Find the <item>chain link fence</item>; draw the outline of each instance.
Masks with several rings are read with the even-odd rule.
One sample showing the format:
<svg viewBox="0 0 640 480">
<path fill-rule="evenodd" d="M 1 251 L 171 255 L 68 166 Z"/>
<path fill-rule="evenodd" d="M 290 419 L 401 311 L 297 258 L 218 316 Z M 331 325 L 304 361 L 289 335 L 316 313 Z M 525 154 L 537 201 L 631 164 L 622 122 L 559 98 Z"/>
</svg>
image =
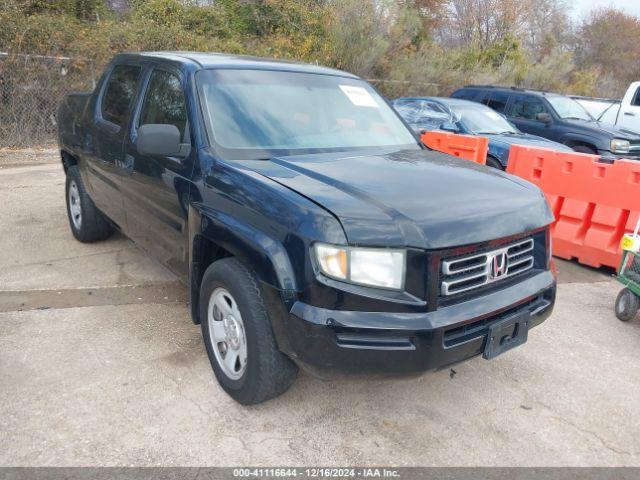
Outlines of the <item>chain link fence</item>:
<svg viewBox="0 0 640 480">
<path fill-rule="evenodd" d="M 91 90 L 95 85 L 95 66 L 93 61 L 79 58 L 43 56 L 39 55 L 9 54 L 0 52 L 0 148 L 46 147 L 54 145 L 56 141 L 56 111 L 64 95 L 70 92 Z"/>
<path fill-rule="evenodd" d="M 33 148 L 54 146 L 56 142 L 56 111 L 64 95 L 71 92 L 92 90 L 95 86 L 96 78 L 96 66 L 93 61 L 81 58 L 61 57 L 21 54 L 0 53 L 0 149 L 13 148 Z M 368 79 L 390 99 L 403 95 L 436 95 L 441 93 L 442 86 L 435 83 L 399 81 L 380 79 Z"/>
</svg>

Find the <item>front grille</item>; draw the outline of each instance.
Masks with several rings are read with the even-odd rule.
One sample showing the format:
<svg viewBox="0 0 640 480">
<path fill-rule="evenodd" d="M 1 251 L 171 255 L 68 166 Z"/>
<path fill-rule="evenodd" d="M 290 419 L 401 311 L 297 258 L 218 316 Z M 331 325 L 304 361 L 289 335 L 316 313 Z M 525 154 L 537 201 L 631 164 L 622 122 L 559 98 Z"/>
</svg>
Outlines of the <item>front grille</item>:
<svg viewBox="0 0 640 480">
<path fill-rule="evenodd" d="M 501 281 L 532 269 L 534 265 L 534 241 L 532 237 L 500 248 L 481 253 L 442 260 L 441 273 L 440 295 L 445 297 L 473 290 L 495 282 Z"/>
</svg>

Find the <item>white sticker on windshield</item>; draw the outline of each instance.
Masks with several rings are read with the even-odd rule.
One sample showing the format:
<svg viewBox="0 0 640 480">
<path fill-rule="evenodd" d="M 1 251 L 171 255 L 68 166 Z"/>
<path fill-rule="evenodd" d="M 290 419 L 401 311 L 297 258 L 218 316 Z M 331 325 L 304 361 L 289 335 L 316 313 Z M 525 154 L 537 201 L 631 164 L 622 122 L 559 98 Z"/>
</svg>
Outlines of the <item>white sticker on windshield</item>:
<svg viewBox="0 0 640 480">
<path fill-rule="evenodd" d="M 343 92 L 349 99 L 354 105 L 364 107 L 369 107 L 380 108 L 376 101 L 365 88 L 354 86 L 342 85 L 338 85 Z"/>
</svg>

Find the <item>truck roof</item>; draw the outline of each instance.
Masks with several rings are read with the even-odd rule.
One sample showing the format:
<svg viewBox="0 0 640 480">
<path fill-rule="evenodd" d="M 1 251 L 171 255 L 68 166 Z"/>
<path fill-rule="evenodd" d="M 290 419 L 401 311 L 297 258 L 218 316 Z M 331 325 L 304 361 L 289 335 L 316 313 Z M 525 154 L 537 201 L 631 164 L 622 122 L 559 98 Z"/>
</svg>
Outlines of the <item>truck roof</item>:
<svg viewBox="0 0 640 480">
<path fill-rule="evenodd" d="M 513 86 L 503 86 L 489 85 L 475 84 L 466 85 L 461 88 L 478 89 L 486 89 L 499 91 L 514 92 L 520 92 L 532 94 L 536 94 L 544 96 L 568 96 L 566 95 L 546 90 L 529 88 L 524 88 Z"/>
<path fill-rule="evenodd" d="M 262 70 L 276 70 L 329 75 L 356 78 L 360 78 L 352 74 L 341 70 L 304 63 L 259 57 L 209 52 L 169 51 L 151 51 L 149 52 L 128 52 L 119 54 L 116 58 L 136 59 L 140 60 L 152 58 L 185 64 L 189 63 L 203 69 L 212 68 L 238 68 Z"/>
</svg>

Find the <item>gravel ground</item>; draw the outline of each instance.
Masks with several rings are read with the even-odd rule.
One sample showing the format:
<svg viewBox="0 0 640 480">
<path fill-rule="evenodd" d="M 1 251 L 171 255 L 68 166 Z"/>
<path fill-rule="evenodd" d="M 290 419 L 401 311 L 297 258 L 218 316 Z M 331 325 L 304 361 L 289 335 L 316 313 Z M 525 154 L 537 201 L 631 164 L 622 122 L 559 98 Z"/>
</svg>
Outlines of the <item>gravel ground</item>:
<svg viewBox="0 0 640 480">
<path fill-rule="evenodd" d="M 199 328 L 190 322 L 184 287 L 166 270 L 120 234 L 96 245 L 79 244 L 70 235 L 64 209 L 64 176 L 54 153 L 31 153 L 28 160 L 3 152 L 0 156 L 0 253 L 0 418 L 0 466 L 301 465 L 640 466 L 640 320 L 626 324 L 615 319 L 612 306 L 619 287 L 609 272 L 589 269 L 570 262 L 559 262 L 560 281 L 556 311 L 548 321 L 530 332 L 529 343 L 490 362 L 477 358 L 448 370 L 413 378 L 391 379 L 343 378 L 324 382 L 302 373 L 289 393 L 262 405 L 246 408 L 235 403 L 217 386 L 208 363 Z"/>
</svg>

